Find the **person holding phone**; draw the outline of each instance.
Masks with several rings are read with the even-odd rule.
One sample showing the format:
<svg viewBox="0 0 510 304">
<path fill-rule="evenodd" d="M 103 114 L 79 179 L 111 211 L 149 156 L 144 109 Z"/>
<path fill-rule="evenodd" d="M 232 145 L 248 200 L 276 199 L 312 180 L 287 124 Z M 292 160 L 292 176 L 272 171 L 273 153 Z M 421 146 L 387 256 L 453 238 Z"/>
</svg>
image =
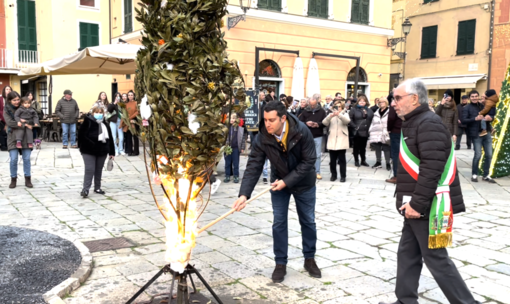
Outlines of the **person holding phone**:
<svg viewBox="0 0 510 304">
<path fill-rule="evenodd" d="M 119 108 L 119 104 L 121 101 L 122 97 L 121 93 L 117 92 L 112 103 L 107 105 L 107 111 L 105 116 L 106 120 L 110 127 L 112 134 L 116 152 L 116 156 L 121 155 L 125 155 L 124 148 L 124 133 L 121 127 L 120 128 L 121 122 L 121 113 Z"/>
<path fill-rule="evenodd" d="M 346 150 L 349 149 L 349 139 L 348 126 L 350 122 L 350 118 L 345 108 L 344 104 L 341 100 L 337 99 L 328 112 L 328 116 L 323 120 L 323 124 L 328 127 L 328 135 L 327 146 L 330 156 L 330 166 L 331 176 L 330 181 L 335 181 L 337 178 L 337 171 L 336 169 L 337 161 L 340 168 L 340 182 L 344 183 L 346 180 Z"/>
<path fill-rule="evenodd" d="M 435 113 L 440 116 L 443 122 L 446 126 L 450 134 L 453 141 L 455 142 L 457 137 L 456 135 L 458 130 L 458 122 L 459 118 L 457 109 L 455 101 L 453 99 L 453 93 L 449 88 L 445 93 L 443 98 L 440 104 L 435 108 Z"/>
</svg>

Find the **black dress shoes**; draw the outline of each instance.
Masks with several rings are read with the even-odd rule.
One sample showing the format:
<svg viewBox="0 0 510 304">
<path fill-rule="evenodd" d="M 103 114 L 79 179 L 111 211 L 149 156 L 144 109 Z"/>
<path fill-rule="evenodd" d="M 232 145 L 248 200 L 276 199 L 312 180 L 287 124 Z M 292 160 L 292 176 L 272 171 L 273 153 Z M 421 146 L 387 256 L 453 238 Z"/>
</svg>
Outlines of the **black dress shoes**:
<svg viewBox="0 0 510 304">
<path fill-rule="evenodd" d="M 286 265 L 282 264 L 277 264 L 272 275 L 272 279 L 274 283 L 279 283 L 283 282 L 284 278 L 286 274 Z"/>
</svg>

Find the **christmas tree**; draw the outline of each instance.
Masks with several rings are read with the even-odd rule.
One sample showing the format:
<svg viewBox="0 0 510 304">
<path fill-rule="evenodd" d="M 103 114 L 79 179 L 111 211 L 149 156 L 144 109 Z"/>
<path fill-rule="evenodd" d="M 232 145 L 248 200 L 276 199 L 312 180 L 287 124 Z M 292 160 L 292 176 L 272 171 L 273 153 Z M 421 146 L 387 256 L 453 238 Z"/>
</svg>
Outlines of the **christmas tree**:
<svg viewBox="0 0 510 304">
<path fill-rule="evenodd" d="M 182 272 L 188 261 L 195 242 L 197 221 L 208 200 L 201 199 L 200 193 L 206 184 L 223 149 L 228 133 L 228 127 L 221 123 L 222 109 L 234 97 L 238 100 L 245 101 L 244 83 L 237 62 L 227 60 L 227 43 L 221 30 L 224 25 L 222 18 L 226 15 L 227 0 L 143 0 L 136 18 L 143 26 L 142 50 L 138 52 L 135 89 L 143 123 L 139 124 L 139 132 L 143 142 L 148 144 L 149 168 L 149 181 L 160 186 L 163 191 L 159 200 L 153 190 L 153 196 L 166 222 L 167 260 L 175 271 Z M 231 111 L 239 111 L 242 105 L 231 105 Z"/>
<path fill-rule="evenodd" d="M 509 128 L 510 114 L 509 107 L 510 109 L 510 65 L 507 70 L 505 79 L 502 85 L 502 88 L 500 92 L 500 98 L 497 107 L 497 112 L 492 125 L 495 130 L 492 140 L 493 142 L 493 155 L 489 174 L 493 177 L 501 177 L 510 175 L 510 132 Z"/>
</svg>

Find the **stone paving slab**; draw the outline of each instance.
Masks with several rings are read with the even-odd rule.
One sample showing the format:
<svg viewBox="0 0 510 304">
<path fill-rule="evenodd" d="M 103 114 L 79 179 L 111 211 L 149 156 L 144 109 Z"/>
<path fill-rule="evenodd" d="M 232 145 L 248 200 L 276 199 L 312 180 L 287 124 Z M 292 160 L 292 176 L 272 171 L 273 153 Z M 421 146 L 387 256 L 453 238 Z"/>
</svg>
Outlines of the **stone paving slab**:
<svg viewBox="0 0 510 304">
<path fill-rule="evenodd" d="M 402 217 L 395 211 L 394 186 L 383 182 L 390 174 L 386 169 L 355 168 L 349 152 L 347 183 L 330 182 L 328 156 L 321 163 L 323 180 L 317 183 L 316 219 L 318 230 L 317 261 L 324 275 L 319 279 L 309 277 L 303 267 L 300 227 L 294 202 L 289 206 L 289 253 L 288 274 L 282 284 L 273 284 L 270 277 L 274 264 L 272 249 L 272 211 L 269 194 L 265 194 L 240 213 L 234 214 L 198 237 L 191 261 L 219 295 L 233 303 L 240 303 L 232 297 L 242 297 L 242 303 L 361 304 L 395 300 L 396 253 L 402 227 Z M 86 200 L 79 196 L 83 175 L 83 162 L 78 149 L 62 150 L 59 143 L 43 143 L 43 148 L 31 154 L 33 189 L 19 185 L 16 189 L 0 188 L 0 224 L 41 230 L 64 235 L 70 239 L 84 241 L 124 236 L 136 244 L 131 248 L 93 253 L 93 270 L 89 277 L 79 288 L 64 299 L 67 304 L 95 303 L 116 304 L 125 302 L 165 264 L 165 235 L 163 219 L 152 200 L 141 157 L 117 157 L 113 171 L 103 173 L 102 187 L 106 192 L 105 196 L 92 193 Z M 448 252 L 477 299 L 483 303 L 510 303 L 510 177 L 500 178 L 495 186 L 484 182 L 470 183 L 470 169 L 473 151 L 461 150 L 457 153 L 460 176 L 467 212 L 455 216 L 454 246 Z M 201 226 L 227 211 L 237 196 L 240 184 L 222 183 L 199 222 Z M 420 281 L 420 303 L 449 303 L 425 266 Z M 138 299 L 147 300 L 152 295 L 169 290 L 170 276 L 163 276 Z M 0 152 L 0 183 L 5 186 L 10 182 L 8 153 Z M 224 165 L 221 161 L 218 167 L 219 179 L 223 180 Z M 241 156 L 241 177 L 248 157 Z M 211 297 L 200 282 L 197 286 L 205 296 Z M 370 165 L 376 160 L 372 152 L 368 151 Z M 260 183 L 254 192 L 262 190 L 268 186 Z"/>
</svg>

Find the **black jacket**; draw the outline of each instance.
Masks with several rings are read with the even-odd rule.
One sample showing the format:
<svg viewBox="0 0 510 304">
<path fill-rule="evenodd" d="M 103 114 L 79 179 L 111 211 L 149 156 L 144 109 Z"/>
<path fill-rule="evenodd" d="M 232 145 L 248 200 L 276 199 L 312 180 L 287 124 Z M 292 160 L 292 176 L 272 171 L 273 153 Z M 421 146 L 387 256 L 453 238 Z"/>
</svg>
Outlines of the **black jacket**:
<svg viewBox="0 0 510 304">
<path fill-rule="evenodd" d="M 98 141 L 99 133 L 99 125 L 94 117 L 89 113 L 85 118 L 82 124 L 79 129 L 78 136 L 78 143 L 81 154 L 88 154 L 93 155 L 100 156 L 108 154 L 115 157 L 115 149 L 112 135 L 111 130 L 108 123 L 103 122 L 101 123 L 105 124 L 108 132 L 108 138 L 105 143 Z"/>
<path fill-rule="evenodd" d="M 319 127 L 317 128 L 310 128 L 307 126 L 310 130 L 314 138 L 322 137 L 324 134 L 323 128 L 325 127 L 322 122 L 326 117 L 326 112 L 318 102 L 316 106 L 313 110 L 310 106 L 307 106 L 304 111 L 300 112 L 299 120 L 306 124 L 306 122 L 310 121 L 318 123 Z"/>
<path fill-rule="evenodd" d="M 387 129 L 389 133 L 399 133 L 401 132 L 402 122 L 401 118 L 397 115 L 396 111 L 393 106 L 389 106 Z"/>
<path fill-rule="evenodd" d="M 112 103 L 107 106 L 107 110 L 110 114 L 114 113 L 114 114 L 110 116 L 110 118 L 106 121 L 110 122 L 117 123 L 117 121 L 119 117 L 119 109 L 117 104 L 114 104 Z"/>
<path fill-rule="evenodd" d="M 463 109 L 469 104 L 463 105 L 461 103 L 457 105 L 458 116 L 458 120 L 461 122 L 458 122 L 458 127 L 461 128 L 465 128 L 466 126 L 467 125 L 462 122 Z"/>
<path fill-rule="evenodd" d="M 289 133 L 287 136 L 287 151 L 285 154 L 276 140 L 276 138 L 268 133 L 263 122 L 259 128 L 259 133 L 256 137 L 252 146 L 240 189 L 239 196 L 244 195 L 249 198 L 258 181 L 263 169 L 265 159 L 268 158 L 271 164 L 271 183 L 277 179 L 284 181 L 287 189 L 294 193 L 300 193 L 310 189 L 315 186 L 316 182 L 315 164 L 316 158 L 315 144 L 312 135 L 307 126 L 298 120 L 295 116 L 288 114 L 287 119 L 289 126 Z"/>
<path fill-rule="evenodd" d="M 358 129 L 356 136 L 359 137 L 369 137 L 369 130 L 374 114 L 371 109 L 366 109 L 367 113 L 366 114 L 366 118 L 363 118 L 363 113 L 361 109 L 356 106 L 351 108 L 349 114 L 351 121 L 349 125 L 355 129 Z"/>
<path fill-rule="evenodd" d="M 464 107 L 462 111 L 462 120 L 461 118 L 462 123 L 466 125 L 466 135 L 474 139 L 478 138 L 481 131 L 481 121 L 476 121 L 475 119 L 479 114 L 479 113 L 485 106 L 481 103 L 470 103 Z M 492 108 L 488 114 L 490 116 L 494 119 L 496 113 L 496 109 Z M 487 131 L 490 132 L 492 128 L 490 122 L 486 123 Z"/>
<path fill-rule="evenodd" d="M 420 106 L 410 113 L 406 115 L 402 125 L 402 132 L 406 143 L 411 153 L 417 157 L 420 161 L 418 181 L 415 180 L 409 175 L 402 164 L 398 169 L 396 193 L 397 197 L 396 205 L 397 209 L 401 208 L 403 195 L 411 196 L 410 206 L 419 213 L 425 215 L 425 219 L 429 218 L 430 209 L 438 184 L 440 178 L 446 165 L 452 146 L 451 134 L 442 122 L 441 118 L 430 110 L 427 104 Z M 457 170 L 455 179 L 450 187 L 450 194 L 454 213 L 464 212 L 465 208 L 459 179 Z"/>
</svg>

